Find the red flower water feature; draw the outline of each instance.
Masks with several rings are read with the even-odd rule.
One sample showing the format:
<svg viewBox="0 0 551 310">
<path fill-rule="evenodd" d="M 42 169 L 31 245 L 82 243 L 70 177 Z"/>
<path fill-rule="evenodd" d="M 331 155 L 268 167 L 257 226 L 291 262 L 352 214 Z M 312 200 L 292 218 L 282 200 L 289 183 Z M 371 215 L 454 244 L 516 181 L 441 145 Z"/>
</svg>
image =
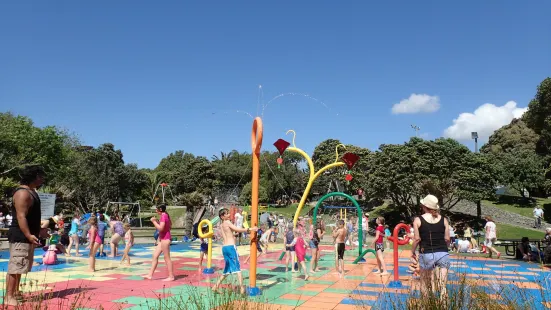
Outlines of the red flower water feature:
<svg viewBox="0 0 551 310">
<path fill-rule="evenodd" d="M 279 153 L 279 156 L 277 160 L 278 166 L 278 170 L 283 162 L 283 160 L 282 156 L 286 149 L 289 147 L 290 143 L 282 139 L 278 139 L 273 145 L 276 147 Z"/>
<path fill-rule="evenodd" d="M 348 152 L 344 154 L 341 159 L 346 164 L 348 169 L 347 174 L 345 178 L 347 182 L 350 182 L 353 178 L 350 171 L 358 160 L 359 160 L 359 156 L 353 153 Z"/>
</svg>

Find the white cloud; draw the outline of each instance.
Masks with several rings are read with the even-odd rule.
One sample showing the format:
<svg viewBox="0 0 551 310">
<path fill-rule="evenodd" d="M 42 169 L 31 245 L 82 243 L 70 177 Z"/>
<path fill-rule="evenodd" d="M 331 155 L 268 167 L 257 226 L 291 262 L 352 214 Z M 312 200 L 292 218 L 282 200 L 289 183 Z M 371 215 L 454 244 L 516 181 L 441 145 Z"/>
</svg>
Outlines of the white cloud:
<svg viewBox="0 0 551 310">
<path fill-rule="evenodd" d="M 482 139 L 487 139 L 493 132 L 501 127 L 510 123 L 512 119 L 521 117 L 527 110 L 527 108 L 521 108 L 517 107 L 517 103 L 513 101 L 509 101 L 504 106 L 497 106 L 490 103 L 486 103 L 480 106 L 472 113 L 461 113 L 457 118 L 453 120 L 453 125 L 447 128 L 444 132 L 444 136 L 458 140 L 464 140 L 471 139 L 471 132 L 477 132 L 479 137 Z"/>
<path fill-rule="evenodd" d="M 436 112 L 440 107 L 440 100 L 438 96 L 432 96 L 425 94 L 411 94 L 409 98 L 401 100 L 399 103 L 393 105 L 392 110 L 392 114 L 406 114 L 425 113 L 429 113 Z"/>
</svg>

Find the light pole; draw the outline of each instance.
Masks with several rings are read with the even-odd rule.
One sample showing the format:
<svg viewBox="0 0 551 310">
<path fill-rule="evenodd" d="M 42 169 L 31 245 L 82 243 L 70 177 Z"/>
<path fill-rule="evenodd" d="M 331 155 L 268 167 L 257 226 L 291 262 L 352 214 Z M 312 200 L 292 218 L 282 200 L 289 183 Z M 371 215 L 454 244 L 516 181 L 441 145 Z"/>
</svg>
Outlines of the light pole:
<svg viewBox="0 0 551 310">
<path fill-rule="evenodd" d="M 416 134 L 416 137 L 418 137 L 418 133 L 420 129 L 421 128 L 415 125 L 411 125 L 411 128 L 415 130 Z"/>
<path fill-rule="evenodd" d="M 473 140 L 474 138 L 475 146 L 475 150 L 474 148 L 475 153 L 478 153 L 478 133 L 476 132 L 471 132 L 471 136 Z"/>
<path fill-rule="evenodd" d="M 471 138 L 474 139 L 475 143 L 475 150 L 474 148 L 475 153 L 478 153 L 478 133 L 476 132 L 471 132 Z M 479 200 L 476 201 L 477 209 L 477 217 L 480 219 L 482 216 L 481 201 Z"/>
</svg>

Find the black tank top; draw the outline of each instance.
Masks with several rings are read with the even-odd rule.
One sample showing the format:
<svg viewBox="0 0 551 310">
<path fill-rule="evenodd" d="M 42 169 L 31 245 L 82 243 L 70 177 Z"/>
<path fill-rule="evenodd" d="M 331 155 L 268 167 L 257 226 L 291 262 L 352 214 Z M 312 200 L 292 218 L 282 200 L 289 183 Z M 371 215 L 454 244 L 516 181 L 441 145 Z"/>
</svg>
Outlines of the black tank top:
<svg viewBox="0 0 551 310">
<path fill-rule="evenodd" d="M 419 228 L 419 232 L 421 240 L 420 243 L 420 254 L 442 252 L 448 252 L 448 247 L 445 238 L 445 224 L 444 217 L 441 216 L 441 218 L 439 222 L 433 224 L 429 223 L 420 215 L 421 225 Z"/>
<path fill-rule="evenodd" d="M 30 233 L 38 238 L 40 233 L 41 219 L 41 203 L 38 195 L 35 191 L 25 188 L 21 187 L 16 189 L 14 193 L 20 190 L 26 190 L 31 196 L 33 200 L 33 204 L 28 211 L 26 217 Z M 12 205 L 12 215 L 13 217 L 11 226 L 9 227 L 8 238 L 9 243 L 29 243 L 28 239 L 25 236 L 21 230 L 17 218 L 17 213 L 15 207 L 15 201 Z"/>
</svg>

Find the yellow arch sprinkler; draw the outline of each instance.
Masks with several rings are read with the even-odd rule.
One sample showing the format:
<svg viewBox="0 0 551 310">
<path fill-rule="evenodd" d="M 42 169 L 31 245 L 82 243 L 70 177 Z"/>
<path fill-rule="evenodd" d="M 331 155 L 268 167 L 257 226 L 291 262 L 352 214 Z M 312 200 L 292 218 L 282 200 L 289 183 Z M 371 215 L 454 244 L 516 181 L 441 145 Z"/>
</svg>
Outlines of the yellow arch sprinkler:
<svg viewBox="0 0 551 310">
<path fill-rule="evenodd" d="M 300 154 L 307 161 L 309 169 L 309 180 L 297 208 L 293 222 L 295 228 L 300 214 L 300 213 L 305 203 L 315 179 L 324 172 L 329 169 L 336 167 L 347 165 L 349 170 L 350 170 L 359 157 L 352 153 L 346 152 L 342 158 L 343 162 L 339 162 L 339 155 L 338 151 L 339 147 L 347 148 L 342 144 L 337 145 L 335 149 L 336 156 L 335 158 L 335 162 L 325 166 L 316 172 L 314 165 L 309 155 L 301 149 L 297 148 L 295 144 L 296 132 L 293 130 L 288 130 L 286 134 L 293 133 L 292 147 L 289 147 L 290 143 L 282 139 L 278 139 L 273 145 L 278 149 L 280 156 L 277 161 L 280 166 L 283 162 L 282 155 L 286 150 Z M 345 179 L 349 182 L 352 178 L 349 171 Z"/>
<path fill-rule="evenodd" d="M 208 240 L 207 264 L 207 269 L 206 267 L 203 271 L 204 274 L 213 274 L 214 272 L 214 268 L 212 268 L 212 239 L 214 235 L 213 225 L 212 224 L 210 220 L 206 219 L 203 219 L 199 224 L 198 234 L 200 238 L 207 238 Z M 202 227 L 205 225 L 209 226 L 208 227 L 207 233 L 203 233 Z"/>
</svg>

